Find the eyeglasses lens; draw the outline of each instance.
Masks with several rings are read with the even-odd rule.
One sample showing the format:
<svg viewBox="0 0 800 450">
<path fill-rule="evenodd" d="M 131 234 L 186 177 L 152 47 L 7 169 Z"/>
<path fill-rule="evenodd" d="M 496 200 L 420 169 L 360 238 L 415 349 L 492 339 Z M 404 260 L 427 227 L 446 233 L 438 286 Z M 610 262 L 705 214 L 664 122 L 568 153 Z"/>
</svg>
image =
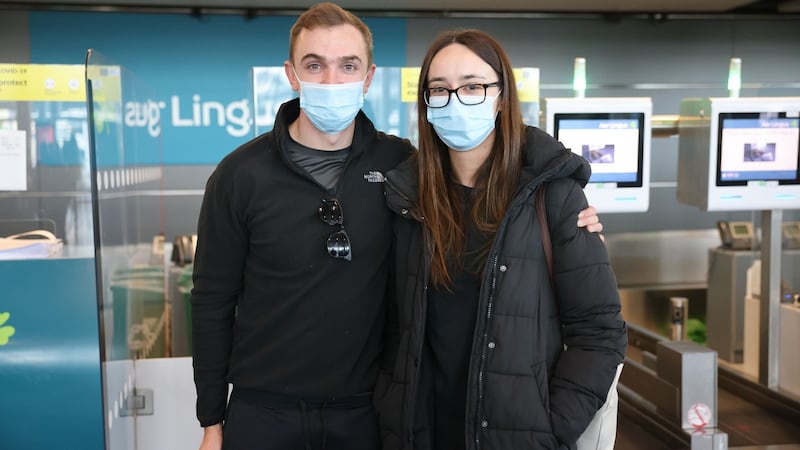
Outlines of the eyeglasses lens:
<svg viewBox="0 0 800 450">
<path fill-rule="evenodd" d="M 338 230 L 340 231 L 335 232 L 329 236 L 326 243 L 328 252 L 331 257 L 344 259 L 348 261 L 352 260 L 350 241 L 348 236 L 344 229 Z"/>
<path fill-rule="evenodd" d="M 335 199 L 323 199 L 319 209 L 319 213 L 321 220 L 329 225 L 343 225 L 343 216 L 341 208 L 337 200 Z"/>
<path fill-rule="evenodd" d="M 349 238 L 343 226 L 343 213 L 341 207 L 336 199 L 323 199 L 318 211 L 320 217 L 323 222 L 329 225 L 338 227 L 338 230 L 331 234 L 327 239 L 326 244 L 327 251 L 330 257 L 344 259 L 348 261 L 352 260 L 351 246 Z"/>
</svg>

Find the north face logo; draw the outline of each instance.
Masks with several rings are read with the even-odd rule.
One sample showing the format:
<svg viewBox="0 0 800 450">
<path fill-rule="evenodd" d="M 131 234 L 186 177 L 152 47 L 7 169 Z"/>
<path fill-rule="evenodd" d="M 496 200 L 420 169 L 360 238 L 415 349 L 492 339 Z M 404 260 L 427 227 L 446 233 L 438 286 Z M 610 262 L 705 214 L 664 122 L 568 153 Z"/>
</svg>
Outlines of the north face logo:
<svg viewBox="0 0 800 450">
<path fill-rule="evenodd" d="M 364 175 L 364 179 L 368 182 L 373 183 L 381 183 L 385 182 L 385 178 L 383 174 L 381 172 L 377 171 L 369 171 L 368 173 Z"/>
</svg>

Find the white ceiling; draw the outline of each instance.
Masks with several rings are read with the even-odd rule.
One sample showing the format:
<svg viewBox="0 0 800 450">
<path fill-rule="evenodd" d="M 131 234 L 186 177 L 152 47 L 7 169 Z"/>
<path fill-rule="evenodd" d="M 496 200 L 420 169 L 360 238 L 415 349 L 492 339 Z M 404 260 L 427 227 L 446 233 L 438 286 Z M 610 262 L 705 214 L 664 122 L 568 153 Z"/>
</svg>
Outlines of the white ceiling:
<svg viewBox="0 0 800 450">
<path fill-rule="evenodd" d="M 709 13 L 720 14 L 744 12 L 757 14 L 800 13 L 800 0 L 338 0 L 338 4 L 351 10 L 381 13 L 392 13 L 505 12 L 546 13 L 688 13 Z M 307 8 L 321 0 L 46 0 L 42 1 L 20 0 L 12 1 L 0 0 L 0 7 L 35 8 L 95 8 L 103 6 L 131 8 L 186 8 L 274 10 L 295 11 Z"/>
</svg>

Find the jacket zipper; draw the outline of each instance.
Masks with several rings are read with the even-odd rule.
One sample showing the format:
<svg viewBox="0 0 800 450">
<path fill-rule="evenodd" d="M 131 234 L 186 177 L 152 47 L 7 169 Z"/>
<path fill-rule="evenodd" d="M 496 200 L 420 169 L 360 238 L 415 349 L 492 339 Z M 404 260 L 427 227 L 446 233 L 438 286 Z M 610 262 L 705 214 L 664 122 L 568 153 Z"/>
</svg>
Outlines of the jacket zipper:
<svg viewBox="0 0 800 450">
<path fill-rule="evenodd" d="M 497 280 L 496 271 L 498 259 L 498 255 L 496 254 L 492 257 L 491 273 L 491 280 L 487 306 L 486 319 L 483 329 L 481 345 L 481 354 L 479 364 L 477 385 L 478 395 L 475 416 L 475 441 L 476 449 L 480 450 L 481 446 L 480 434 L 482 429 L 480 416 L 481 406 L 483 402 L 484 388 L 484 377 L 488 331 L 489 324 L 492 314 L 494 295 Z"/>
<path fill-rule="evenodd" d="M 510 212 L 518 207 L 524 201 L 518 196 L 509 207 L 498 230 L 493 244 L 490 275 L 490 280 L 486 312 L 486 318 L 483 328 L 481 347 L 481 352 L 478 369 L 477 389 L 478 393 L 478 397 L 476 401 L 473 420 L 474 432 L 474 441 L 476 450 L 480 450 L 482 448 L 480 434 L 482 430 L 480 412 L 483 404 L 485 377 L 486 356 L 487 352 L 488 328 L 492 317 L 494 297 L 497 281 L 497 269 L 501 246 L 497 243 L 505 240 L 504 235 Z M 530 197 L 536 187 L 532 187 L 527 192 L 526 198 Z"/>
</svg>

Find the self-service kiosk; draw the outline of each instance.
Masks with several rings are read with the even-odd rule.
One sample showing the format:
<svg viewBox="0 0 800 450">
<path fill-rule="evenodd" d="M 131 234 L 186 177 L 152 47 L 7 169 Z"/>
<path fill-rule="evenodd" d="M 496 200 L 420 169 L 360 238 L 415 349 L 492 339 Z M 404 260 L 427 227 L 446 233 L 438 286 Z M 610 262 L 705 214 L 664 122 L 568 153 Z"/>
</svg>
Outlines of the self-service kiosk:
<svg viewBox="0 0 800 450">
<path fill-rule="evenodd" d="M 709 211 L 800 209 L 800 98 L 787 97 L 757 98 L 707 98 L 685 99 L 681 102 L 679 125 L 679 147 L 677 196 L 679 201 Z"/>
<path fill-rule="evenodd" d="M 544 103 L 546 130 L 573 152 L 582 156 L 591 163 L 592 174 L 585 191 L 588 201 L 602 213 L 617 212 L 638 212 L 647 211 L 649 203 L 651 121 L 652 103 L 650 98 L 545 98 Z"/>
<path fill-rule="evenodd" d="M 708 345 L 718 351 L 721 358 L 733 363 L 742 363 L 745 323 L 748 319 L 758 324 L 778 324 L 781 320 L 781 280 L 793 281 L 796 264 L 797 251 L 780 247 L 781 234 L 792 236 L 794 224 L 781 227 L 782 210 L 800 208 L 800 97 L 756 97 L 752 98 L 699 98 L 685 99 L 681 102 L 679 124 L 679 146 L 677 200 L 707 211 L 762 211 L 761 240 L 750 222 L 718 222 L 723 246 L 709 251 L 707 318 Z M 762 326 L 759 332 L 763 353 L 760 362 L 750 362 L 749 366 L 759 368 L 759 381 L 770 386 L 777 385 L 780 342 L 778 333 L 770 333 Z M 758 258 L 768 260 L 761 277 L 768 282 L 758 285 L 764 301 L 746 313 L 744 292 L 747 268 Z M 793 246 L 793 241 L 788 239 L 786 245 Z"/>
</svg>

